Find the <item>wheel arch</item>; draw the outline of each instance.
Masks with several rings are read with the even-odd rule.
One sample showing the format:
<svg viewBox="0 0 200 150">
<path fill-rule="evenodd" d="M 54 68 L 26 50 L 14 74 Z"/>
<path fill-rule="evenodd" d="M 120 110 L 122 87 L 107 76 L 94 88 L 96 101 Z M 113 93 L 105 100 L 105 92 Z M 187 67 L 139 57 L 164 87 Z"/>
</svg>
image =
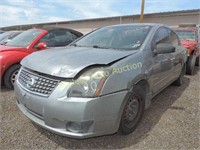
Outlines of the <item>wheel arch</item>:
<svg viewBox="0 0 200 150">
<path fill-rule="evenodd" d="M 2 80 L 1 78 L 2 84 L 4 84 L 4 77 L 6 73 L 9 69 L 15 65 L 20 65 L 20 62 L 17 62 L 13 64 L 7 67 L 7 68 L 4 72 L 2 76 Z"/>
<path fill-rule="evenodd" d="M 134 91 L 132 91 L 134 87 L 135 86 L 139 86 L 144 87 L 146 93 L 145 98 L 145 111 L 148 107 L 149 109 L 149 107 L 151 103 L 151 93 L 150 86 L 147 80 L 146 79 L 142 79 L 138 81 L 133 84 L 132 85 L 132 90 L 131 88 L 125 97 L 120 109 L 120 113 L 117 120 L 118 120 L 117 123 L 119 125 L 120 125 L 121 117 L 123 113 L 123 111 L 128 100 L 131 95 L 131 93 Z"/>
<path fill-rule="evenodd" d="M 135 85 L 139 86 L 143 88 L 146 95 L 145 96 L 145 111 L 148 107 L 149 109 L 149 107 L 151 103 L 151 93 L 150 86 L 147 80 L 146 79 L 142 79 L 140 80 L 133 85 Z"/>
</svg>

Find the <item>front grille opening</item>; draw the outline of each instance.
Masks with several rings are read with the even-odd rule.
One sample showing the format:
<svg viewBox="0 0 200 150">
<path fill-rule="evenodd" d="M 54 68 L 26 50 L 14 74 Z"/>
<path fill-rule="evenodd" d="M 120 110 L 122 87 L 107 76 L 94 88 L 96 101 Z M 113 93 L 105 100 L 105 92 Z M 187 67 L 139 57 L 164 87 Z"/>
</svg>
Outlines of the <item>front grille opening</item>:
<svg viewBox="0 0 200 150">
<path fill-rule="evenodd" d="M 35 94 L 43 96 L 47 96 L 48 97 L 52 92 L 58 84 L 59 82 L 59 80 L 51 79 L 44 76 L 39 75 L 30 71 L 24 70 L 26 69 L 21 69 L 20 74 L 19 72 L 18 80 L 22 87 L 26 90 Z"/>
</svg>

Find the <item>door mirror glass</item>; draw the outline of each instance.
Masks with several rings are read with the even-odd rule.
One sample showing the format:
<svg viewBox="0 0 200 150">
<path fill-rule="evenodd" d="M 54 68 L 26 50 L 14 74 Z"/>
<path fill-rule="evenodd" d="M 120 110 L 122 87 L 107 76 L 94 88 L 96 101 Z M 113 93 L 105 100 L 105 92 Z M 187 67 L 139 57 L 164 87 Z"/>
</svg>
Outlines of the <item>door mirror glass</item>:
<svg viewBox="0 0 200 150">
<path fill-rule="evenodd" d="M 155 54 L 160 54 L 171 53 L 175 52 L 175 47 L 170 44 L 160 43 L 156 45 L 156 49 L 154 51 Z"/>
<path fill-rule="evenodd" d="M 45 49 L 47 46 L 46 42 L 41 42 L 37 44 L 36 48 L 41 49 Z"/>
</svg>

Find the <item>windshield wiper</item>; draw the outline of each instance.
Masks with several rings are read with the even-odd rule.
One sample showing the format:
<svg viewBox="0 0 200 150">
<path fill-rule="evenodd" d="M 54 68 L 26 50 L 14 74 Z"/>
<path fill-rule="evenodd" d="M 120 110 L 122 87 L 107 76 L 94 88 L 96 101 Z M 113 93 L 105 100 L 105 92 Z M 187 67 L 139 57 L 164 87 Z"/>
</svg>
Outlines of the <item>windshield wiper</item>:
<svg viewBox="0 0 200 150">
<path fill-rule="evenodd" d="M 76 48 L 77 44 L 75 43 L 70 45 L 71 46 L 75 46 Z"/>
<path fill-rule="evenodd" d="M 115 49 L 117 48 L 105 47 L 100 46 L 96 45 L 92 45 L 94 46 L 91 46 L 92 47 L 94 48 L 105 49 Z M 88 46 L 77 45 L 76 43 L 72 44 L 69 46 L 82 47 L 90 47 Z"/>
<path fill-rule="evenodd" d="M 104 47 L 96 45 L 91 46 L 94 48 L 107 49 L 113 49 L 115 48 L 108 47 Z"/>
<path fill-rule="evenodd" d="M 119 48 L 110 47 L 106 47 L 95 45 L 91 46 L 94 48 L 107 49 L 120 50 Z"/>
<path fill-rule="evenodd" d="M 72 46 L 79 47 L 83 47 L 85 46 L 79 45 L 78 46 L 75 42 L 74 44 L 69 45 Z"/>
</svg>

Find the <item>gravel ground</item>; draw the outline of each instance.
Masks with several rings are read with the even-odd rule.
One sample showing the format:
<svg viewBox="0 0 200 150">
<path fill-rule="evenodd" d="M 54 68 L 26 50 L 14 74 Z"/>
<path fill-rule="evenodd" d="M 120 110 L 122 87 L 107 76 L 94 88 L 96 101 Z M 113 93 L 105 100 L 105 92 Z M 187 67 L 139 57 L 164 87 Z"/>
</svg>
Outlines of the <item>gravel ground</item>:
<svg viewBox="0 0 200 150">
<path fill-rule="evenodd" d="M 180 87 L 170 86 L 154 98 L 151 107 L 147 110 L 145 112 L 142 120 L 135 132 L 126 136 L 116 134 L 112 135 L 93 138 L 82 140 L 78 140 L 59 136 L 43 129 L 34 124 L 19 111 L 15 103 L 15 96 L 13 91 L 9 91 L 4 88 L 0 91 L 1 97 L 0 104 L 0 136 L 1 140 L 0 147 L 2 150 L 9 149 L 63 149 L 67 148 L 72 149 L 122 149 L 120 148 L 130 149 L 200 149 L 199 117 L 200 115 L 199 109 L 200 99 L 199 92 L 200 86 L 199 82 L 200 72 L 197 67 L 195 76 L 184 76 L 184 84 Z"/>
</svg>

